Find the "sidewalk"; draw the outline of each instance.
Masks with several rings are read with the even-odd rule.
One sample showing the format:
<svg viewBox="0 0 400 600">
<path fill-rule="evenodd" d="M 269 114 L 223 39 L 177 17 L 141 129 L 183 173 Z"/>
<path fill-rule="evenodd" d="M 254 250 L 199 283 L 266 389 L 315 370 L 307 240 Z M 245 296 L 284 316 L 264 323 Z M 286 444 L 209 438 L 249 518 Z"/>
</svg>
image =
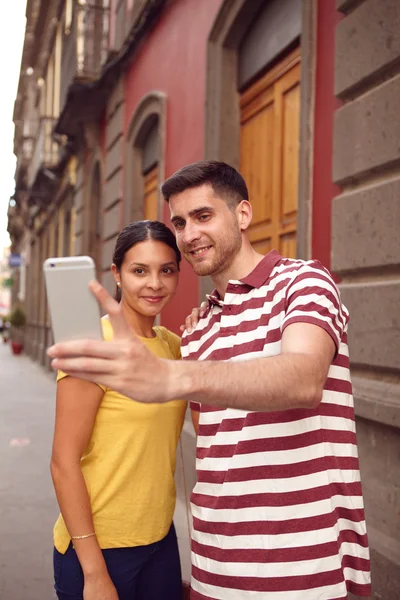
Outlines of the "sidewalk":
<svg viewBox="0 0 400 600">
<path fill-rule="evenodd" d="M 0 337 L 0 600 L 51 600 L 55 598 L 52 579 L 52 527 L 58 511 L 51 481 L 49 469 L 55 402 L 55 385 L 53 377 L 25 356 L 12 356 L 10 344 L 4 345 Z"/>
</svg>

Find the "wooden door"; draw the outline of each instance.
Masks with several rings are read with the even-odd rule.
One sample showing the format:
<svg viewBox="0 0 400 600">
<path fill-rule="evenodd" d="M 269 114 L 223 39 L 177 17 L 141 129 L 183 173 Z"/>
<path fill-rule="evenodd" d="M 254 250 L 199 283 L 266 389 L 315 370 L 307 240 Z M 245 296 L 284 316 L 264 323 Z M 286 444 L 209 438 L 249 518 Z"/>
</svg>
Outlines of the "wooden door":
<svg viewBox="0 0 400 600">
<path fill-rule="evenodd" d="M 240 102 L 241 118 L 241 172 L 248 185 L 250 201 L 253 208 L 253 220 L 249 232 L 250 239 L 257 251 L 263 254 L 274 248 L 286 257 L 296 257 L 297 207 L 298 203 L 299 139 L 300 94 L 300 53 L 298 48 L 241 94 Z"/>
<path fill-rule="evenodd" d="M 158 167 L 156 166 L 149 172 L 144 176 L 144 220 L 158 220 L 158 201 L 159 197 L 158 188 Z"/>
</svg>

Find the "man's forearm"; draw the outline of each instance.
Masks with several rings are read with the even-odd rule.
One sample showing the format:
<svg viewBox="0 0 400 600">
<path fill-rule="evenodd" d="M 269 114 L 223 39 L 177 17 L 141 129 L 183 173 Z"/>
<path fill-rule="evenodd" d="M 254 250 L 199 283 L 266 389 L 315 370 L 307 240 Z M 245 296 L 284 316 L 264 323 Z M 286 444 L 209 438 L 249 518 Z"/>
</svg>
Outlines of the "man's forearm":
<svg viewBox="0 0 400 600">
<path fill-rule="evenodd" d="M 172 361 L 159 358 L 149 351 L 143 343 L 132 335 L 108 342 L 89 340 L 66 342 L 50 349 L 49 354 L 53 359 L 52 366 L 78 378 L 97 382 L 139 402 L 160 403 L 179 398 L 222 407 L 230 407 L 247 410 L 273 411 L 317 406 L 321 399 L 324 385 L 335 353 L 335 340 L 321 327 L 306 323 L 294 323 L 285 328 L 282 338 L 281 355 L 242 361 Z"/>
<path fill-rule="evenodd" d="M 271 411 L 295 408 L 313 408 L 320 402 L 325 381 L 324 375 L 319 372 L 318 361 L 313 355 L 295 354 L 288 354 L 272 357 L 236 362 L 208 361 L 200 362 L 190 361 L 174 362 L 171 366 L 171 394 L 175 397 L 210 405 L 248 410 Z"/>
</svg>

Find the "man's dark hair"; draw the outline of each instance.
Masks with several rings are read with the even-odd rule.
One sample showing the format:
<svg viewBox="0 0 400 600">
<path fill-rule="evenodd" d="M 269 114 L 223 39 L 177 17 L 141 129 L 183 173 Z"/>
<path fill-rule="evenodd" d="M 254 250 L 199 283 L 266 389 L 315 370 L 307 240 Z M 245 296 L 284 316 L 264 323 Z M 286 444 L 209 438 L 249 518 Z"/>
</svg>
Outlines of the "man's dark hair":
<svg viewBox="0 0 400 600">
<path fill-rule="evenodd" d="M 161 187 L 161 191 L 165 200 L 169 202 L 171 196 L 178 194 L 190 188 L 194 188 L 206 184 L 210 185 L 215 193 L 226 201 L 230 206 L 239 204 L 243 200 L 248 200 L 248 191 L 247 186 L 243 178 L 239 172 L 231 166 L 223 162 L 213 161 L 200 161 L 188 165 L 180 169 L 165 181 Z"/>
</svg>

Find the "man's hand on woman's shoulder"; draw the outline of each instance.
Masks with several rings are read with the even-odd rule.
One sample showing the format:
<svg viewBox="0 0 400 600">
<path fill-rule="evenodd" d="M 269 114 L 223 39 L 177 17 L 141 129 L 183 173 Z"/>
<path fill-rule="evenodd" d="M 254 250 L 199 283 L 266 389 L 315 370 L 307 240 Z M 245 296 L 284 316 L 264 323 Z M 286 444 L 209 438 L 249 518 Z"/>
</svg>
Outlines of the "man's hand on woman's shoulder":
<svg viewBox="0 0 400 600">
<path fill-rule="evenodd" d="M 193 308 L 191 314 L 185 318 L 185 324 L 180 326 L 180 330 L 183 334 L 186 331 L 189 335 L 196 328 L 199 321 L 205 314 L 207 307 L 207 301 L 203 301 L 200 306 Z"/>
</svg>

